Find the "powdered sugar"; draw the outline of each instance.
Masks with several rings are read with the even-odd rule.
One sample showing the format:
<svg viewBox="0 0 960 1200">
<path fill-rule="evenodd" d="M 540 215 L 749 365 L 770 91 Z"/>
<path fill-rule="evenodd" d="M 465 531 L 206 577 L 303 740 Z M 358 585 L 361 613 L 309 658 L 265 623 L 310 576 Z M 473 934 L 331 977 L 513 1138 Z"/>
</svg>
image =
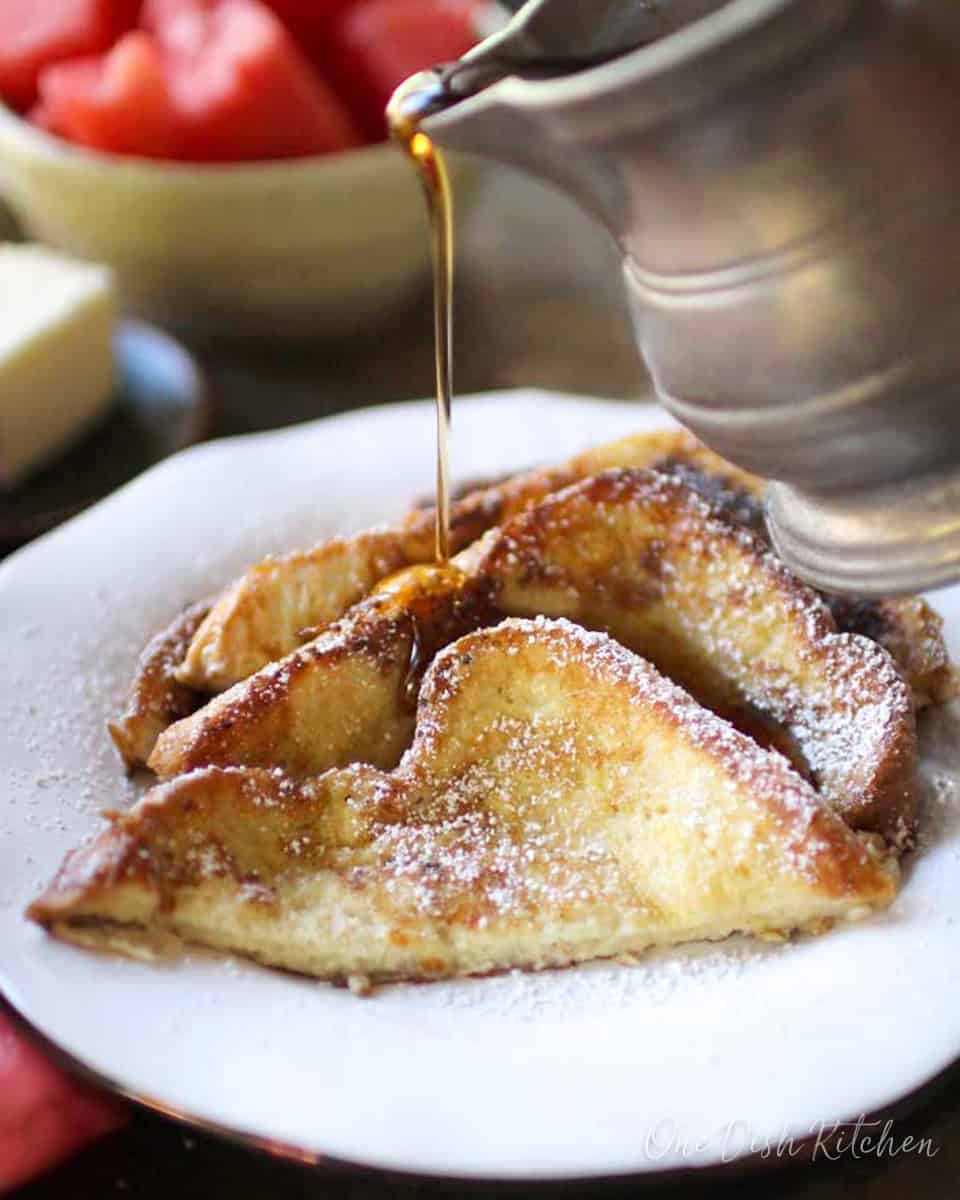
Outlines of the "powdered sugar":
<svg viewBox="0 0 960 1200">
<path fill-rule="evenodd" d="M 706 1004 L 714 990 L 746 985 L 759 973 L 774 967 L 785 956 L 794 954 L 801 943 L 766 944 L 742 937 L 732 937 L 720 943 L 702 943 L 649 951 L 638 960 L 602 961 L 576 967 L 535 972 L 516 970 L 492 978 L 436 984 L 427 989 L 417 988 L 416 1001 L 421 1018 L 454 1024 L 467 1018 L 494 1026 L 504 1023 L 537 1024 L 547 1021 L 573 1021 L 594 1018 L 599 1014 L 634 1011 L 640 1016 L 666 1005 L 682 1003 Z M 411 986 L 400 985 L 377 993 L 377 1004 L 388 1010 L 401 1010 L 409 1003 Z"/>
<path fill-rule="evenodd" d="M 502 581 L 501 602 L 507 611 L 525 614 L 540 610 L 606 629 L 673 675 L 707 705 L 745 707 L 777 730 L 784 748 L 810 770 L 822 795 L 858 823 L 876 808 L 894 804 L 882 789 L 897 790 L 889 769 L 899 754 L 906 764 L 913 737 L 910 692 L 885 651 L 862 637 L 838 633 L 821 597 L 798 582 L 753 532 L 722 519 L 699 497 L 670 477 L 631 470 L 612 470 L 556 493 L 537 509 L 509 523 L 485 551 L 486 568 Z"/>
<path fill-rule="evenodd" d="M 29 678 L 13 679 L 0 711 L 0 724 L 25 750 L 36 769 L 16 773 L 17 791 L 29 803 L 40 804 L 40 798 L 30 794 L 55 791 L 63 804 L 85 814 L 124 797 L 131 799 L 138 793 L 135 786 L 124 787 L 122 769 L 106 730 L 106 716 L 112 715 L 129 682 L 130 662 L 136 656 L 140 632 L 124 634 L 121 615 L 108 633 L 75 634 L 60 649 L 57 661 L 46 663 L 46 670 L 54 675 L 48 701 L 41 708 L 30 698 Z M 100 782 L 108 771 L 118 777 L 119 788 L 104 796 Z M 66 745 L 72 750 L 70 767 L 62 765 Z M 36 637 L 36 626 L 27 627 L 23 637 Z"/>
<path fill-rule="evenodd" d="M 721 877 L 729 878 L 740 868 L 791 873 L 815 882 L 832 845 L 814 829 L 825 810 L 814 792 L 780 757 L 758 747 L 612 639 L 564 620 L 508 620 L 491 630 L 470 635 L 438 654 L 423 685 L 417 736 L 395 777 L 402 814 L 380 834 L 375 846 L 388 889 L 404 912 L 470 921 L 476 929 L 505 917 L 543 918 L 545 913 L 645 911 L 645 885 L 668 880 L 655 865 L 648 880 L 630 861 L 642 852 L 644 821 L 659 822 L 675 839 L 685 826 L 689 840 L 672 843 L 679 862 L 692 855 L 699 863 L 698 879 L 684 877 L 682 888 L 692 912 L 705 905 Z M 510 677 L 508 707 L 490 714 L 468 748 L 463 742 L 475 703 L 489 699 L 490 676 L 512 643 L 524 659 Z M 672 794 L 650 795 L 652 775 L 641 763 L 656 744 L 667 746 L 680 765 Z M 648 893 L 654 911 L 671 895 L 668 891 Z M 651 824 L 647 836 L 657 842 L 659 825 Z"/>
</svg>

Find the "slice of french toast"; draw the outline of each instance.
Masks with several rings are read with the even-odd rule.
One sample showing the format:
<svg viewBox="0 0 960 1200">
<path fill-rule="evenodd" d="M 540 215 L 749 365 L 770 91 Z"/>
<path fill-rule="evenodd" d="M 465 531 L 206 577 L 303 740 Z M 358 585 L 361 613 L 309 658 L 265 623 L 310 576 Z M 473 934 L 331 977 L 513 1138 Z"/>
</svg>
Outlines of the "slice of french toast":
<svg viewBox="0 0 960 1200">
<path fill-rule="evenodd" d="M 898 866 L 869 836 L 857 835 L 777 753 L 765 751 L 609 637 L 543 618 L 502 624 L 464 637 L 437 655 L 422 686 L 414 742 L 392 774 L 362 764 L 296 784 L 277 771 L 206 768 L 158 787 L 93 842 L 73 853 L 28 914 L 56 935 L 87 946 L 144 954 L 183 940 L 246 954 L 264 963 L 334 979 L 429 979 L 519 967 L 542 968 L 744 931 L 761 935 L 821 929 L 834 920 L 859 918 L 890 903 L 898 886 Z"/>
<path fill-rule="evenodd" d="M 281 658 L 307 640 L 305 634 L 338 619 L 388 575 L 406 566 L 432 562 L 435 550 L 435 517 L 432 509 L 412 511 L 401 524 L 324 542 L 307 551 L 267 558 L 247 571 L 221 596 L 197 632 L 176 674 L 181 683 L 210 694 L 222 691 L 269 663 Z M 451 552 L 459 552 L 488 530 L 570 483 L 611 467 L 646 467 L 658 461 L 687 463 L 705 472 L 736 471 L 684 432 L 669 430 L 626 437 L 590 450 L 557 467 L 530 471 L 471 492 L 454 503 L 451 515 Z"/>
<path fill-rule="evenodd" d="M 329 540 L 310 550 L 265 559 L 240 577 L 216 602 L 183 646 L 183 623 L 180 618 L 148 648 L 141 660 L 125 714 L 110 725 L 112 735 L 129 767 L 145 764 L 159 735 L 168 725 L 199 706 L 203 695 L 219 693 L 309 641 L 371 591 L 381 579 L 404 566 L 431 561 L 434 543 L 433 510 L 416 510 L 400 525 Z M 486 531 L 574 481 L 611 467 L 648 466 L 681 480 L 703 497 L 717 515 L 766 539 L 761 496 L 763 481 L 730 465 L 681 430 L 666 430 L 632 436 L 599 446 L 558 467 L 530 472 L 469 490 L 453 507 L 452 541 L 455 549 L 464 548 Z M 958 693 L 958 678 L 946 652 L 940 617 L 919 596 L 876 600 L 825 596 L 841 631 L 867 636 L 889 652 L 911 688 L 916 709 L 947 700 Z M 179 658 L 170 658 L 173 646 L 180 648 Z"/>
<path fill-rule="evenodd" d="M 288 654 L 321 627 L 332 623 L 372 590 L 378 581 L 413 562 L 430 561 L 432 541 L 389 526 L 346 537 L 334 537 L 307 551 L 268 557 L 248 570 L 215 602 L 177 663 L 176 677 L 182 684 L 210 694 L 219 692 Z"/>
<path fill-rule="evenodd" d="M 703 703 L 790 760 L 855 828 L 874 830 L 900 846 L 910 843 L 915 826 L 917 750 L 912 696 L 888 653 L 864 637 L 839 632 L 828 607 L 746 528 L 722 519 L 682 482 L 661 474 L 611 471 L 549 497 L 461 555 L 474 576 L 496 580 L 495 604 L 513 616 L 563 616 L 592 629 L 602 629 L 650 660 Z"/>
<path fill-rule="evenodd" d="M 824 601 L 797 581 L 752 533 L 725 520 L 684 483 L 651 471 L 612 470 L 561 491 L 496 528 L 455 558 L 449 570 L 412 568 L 387 583 L 319 638 L 227 691 L 161 734 L 148 765 L 164 778 L 205 766 L 278 766 L 301 777 L 359 760 L 393 767 L 412 735 L 411 693 L 435 652 L 471 627 L 492 624 L 505 615 L 565 616 L 589 628 L 604 630 L 675 678 L 700 699 L 781 752 L 815 781 L 823 796 L 855 827 L 879 832 L 896 845 L 907 845 L 914 827 L 916 739 L 910 693 L 887 653 L 863 637 L 840 634 Z"/>
<path fill-rule="evenodd" d="M 146 655 L 137 674 L 126 713 L 113 726 L 114 738 L 130 766 L 145 763 L 161 729 L 183 713 L 185 695 L 196 705 L 195 692 L 215 695 L 290 653 L 372 591 L 381 579 L 405 566 L 431 561 L 434 546 L 433 511 L 413 511 L 401 525 L 332 539 L 306 551 L 266 558 L 228 587 L 196 629 L 179 661 L 171 663 L 162 678 L 152 671 Z M 697 491 L 719 515 L 766 538 L 760 495 L 764 481 L 730 465 L 681 430 L 666 430 L 636 435 L 599 446 L 558 467 L 534 471 L 471 490 L 453 506 L 452 539 L 454 551 L 462 549 L 491 528 L 577 480 L 611 467 L 650 467 L 676 477 Z M 842 631 L 865 635 L 889 651 L 912 688 L 916 708 L 944 701 L 957 693 L 957 678 L 945 650 L 940 619 L 919 596 L 873 600 L 825 596 Z M 179 619 L 167 634 L 168 642 L 180 644 Z"/>
<path fill-rule="evenodd" d="M 883 647 L 891 656 L 911 689 L 915 707 L 918 711 L 930 705 L 943 703 L 960 693 L 960 678 L 950 660 L 944 639 L 942 619 L 921 596 L 871 598 L 821 593 L 841 631 L 866 637 Z M 660 459 L 655 464 L 657 470 L 683 481 L 709 502 L 713 510 L 733 523 L 747 527 L 772 550 L 764 517 L 762 498 L 765 480 L 732 467 L 716 456 L 711 461 L 690 457 L 681 445 L 677 452 Z"/>
<path fill-rule="evenodd" d="M 300 778 L 354 762 L 365 762 L 384 767 L 395 767 L 412 736 L 417 692 L 425 670 L 436 651 L 467 632 L 501 619 L 491 602 L 488 581 L 466 578 L 460 571 L 417 567 L 396 586 L 388 582 L 311 642 L 217 696 L 192 715 L 170 726 L 159 738 L 147 764 L 163 779 L 206 765 L 278 767 Z"/>
<path fill-rule="evenodd" d="M 159 736 L 168 726 L 199 708 L 205 697 L 178 679 L 176 672 L 210 609 L 209 603 L 199 603 L 186 608 L 168 627 L 149 642 L 141 654 L 125 712 L 117 719 L 108 723 L 108 731 L 124 761 L 131 769 L 145 764 Z"/>
</svg>

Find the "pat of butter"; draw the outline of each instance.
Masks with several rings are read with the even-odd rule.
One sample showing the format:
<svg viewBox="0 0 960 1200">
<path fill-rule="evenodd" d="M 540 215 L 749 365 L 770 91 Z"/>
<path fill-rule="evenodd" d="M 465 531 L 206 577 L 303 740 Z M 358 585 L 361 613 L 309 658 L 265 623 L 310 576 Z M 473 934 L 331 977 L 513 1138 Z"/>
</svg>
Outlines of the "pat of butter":
<svg viewBox="0 0 960 1200">
<path fill-rule="evenodd" d="M 0 487 L 10 487 L 48 460 L 101 415 L 110 403 L 114 382 L 112 338 L 116 307 L 110 273 L 101 267 L 69 259 L 37 246 L 8 244 L 0 246 Z"/>
</svg>

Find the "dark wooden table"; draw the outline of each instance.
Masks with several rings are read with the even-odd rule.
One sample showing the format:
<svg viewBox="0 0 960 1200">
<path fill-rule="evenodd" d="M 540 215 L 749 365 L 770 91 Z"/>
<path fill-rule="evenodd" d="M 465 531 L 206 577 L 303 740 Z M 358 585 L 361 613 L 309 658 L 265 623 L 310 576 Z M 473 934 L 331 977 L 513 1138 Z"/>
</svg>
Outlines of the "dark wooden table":
<svg viewBox="0 0 960 1200">
<path fill-rule="evenodd" d="M 463 221 L 456 333 L 457 387 L 463 392 L 514 386 L 533 386 L 636 400 L 647 395 L 647 381 L 636 357 L 629 322 L 621 299 L 617 256 L 605 237 L 559 197 L 500 173 L 488 181 L 482 203 Z M 380 1178 L 374 1174 L 341 1174 L 281 1162 L 139 1110 L 129 1126 L 22 1191 L 23 1200 L 73 1200 L 129 1196 L 142 1200 L 215 1200 L 282 1200 L 321 1195 L 337 1200 L 379 1200 L 394 1197 L 463 1195 L 467 1185 Z M 355 407 L 427 395 L 433 383 L 429 294 L 425 291 L 387 326 L 353 343 L 298 349 L 270 347 L 198 348 L 214 384 L 216 435 L 267 429 Z M 947 1200 L 960 1190 L 960 1071 L 954 1068 L 894 1117 L 893 1142 L 902 1149 L 907 1138 L 928 1139 L 932 1155 L 903 1149 L 892 1157 L 849 1151 L 832 1162 L 822 1153 L 812 1166 L 782 1160 L 776 1169 L 644 1184 L 630 1181 L 519 1189 L 580 1197 L 627 1195 L 639 1190 L 681 1198 L 790 1196 L 821 1200 L 899 1200 L 904 1196 Z M 917 1020 L 923 1020 L 923 997 L 918 995 Z M 481 1191 L 514 1192 L 515 1188 L 486 1188 Z"/>
</svg>

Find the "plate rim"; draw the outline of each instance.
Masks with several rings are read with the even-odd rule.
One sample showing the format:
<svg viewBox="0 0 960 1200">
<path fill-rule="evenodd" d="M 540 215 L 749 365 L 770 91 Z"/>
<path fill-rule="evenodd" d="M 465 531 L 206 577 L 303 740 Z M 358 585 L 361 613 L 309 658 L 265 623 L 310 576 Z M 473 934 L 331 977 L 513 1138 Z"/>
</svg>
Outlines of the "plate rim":
<svg viewBox="0 0 960 1200">
<path fill-rule="evenodd" d="M 219 1138 L 230 1144 L 317 1172 L 373 1176 L 385 1181 L 410 1182 L 422 1180 L 437 1184 L 504 1185 L 539 1184 L 638 1182 L 650 1187 L 714 1180 L 721 1184 L 745 1175 L 800 1171 L 816 1165 L 812 1152 L 817 1135 L 792 1140 L 798 1151 L 785 1165 L 778 1157 L 758 1151 L 735 1157 L 728 1162 L 602 1174 L 460 1175 L 388 1166 L 317 1151 L 220 1123 L 132 1089 L 96 1069 L 36 1028 L 3 990 L 3 981 L 0 977 L 0 1012 L 10 1018 L 18 1029 L 57 1066 L 83 1084 L 89 1084 L 179 1126 Z M 960 1082 L 960 1052 L 932 1076 L 880 1108 L 864 1114 L 866 1121 L 903 1120 L 931 1104 L 952 1084 Z"/>
</svg>

